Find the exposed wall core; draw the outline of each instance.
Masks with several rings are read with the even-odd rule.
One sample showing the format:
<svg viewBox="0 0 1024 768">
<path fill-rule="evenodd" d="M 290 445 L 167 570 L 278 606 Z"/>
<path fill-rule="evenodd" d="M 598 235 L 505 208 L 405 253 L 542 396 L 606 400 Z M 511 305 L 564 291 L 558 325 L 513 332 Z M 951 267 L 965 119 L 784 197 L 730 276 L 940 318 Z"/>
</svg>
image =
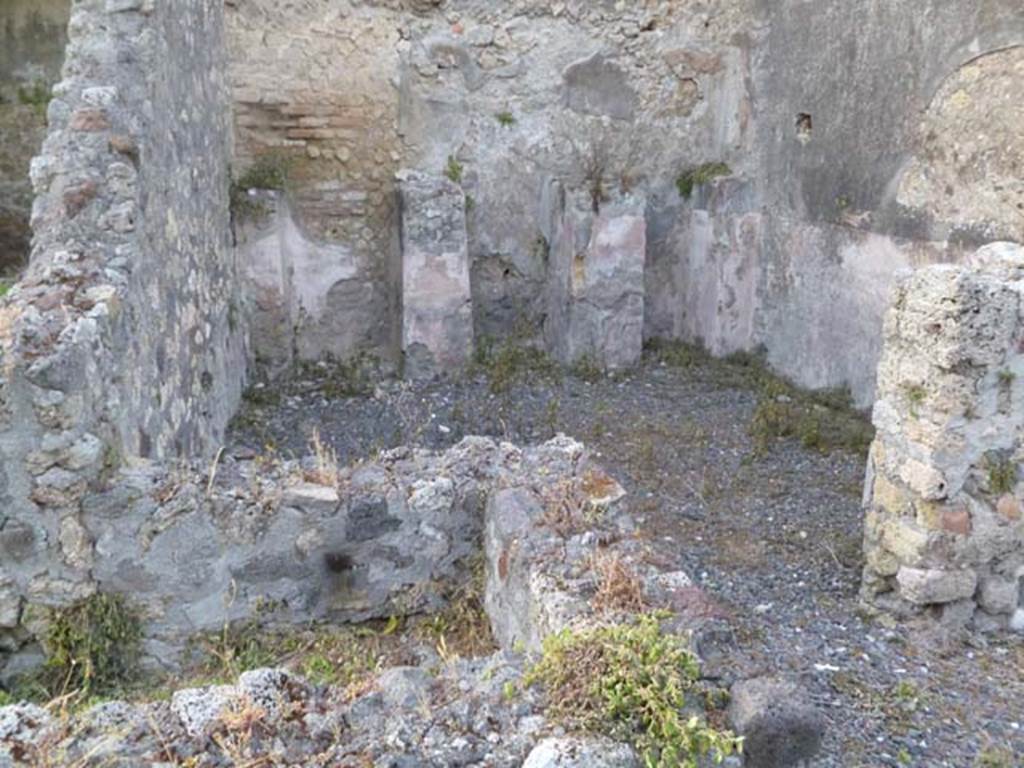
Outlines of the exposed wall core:
<svg viewBox="0 0 1024 768">
<path fill-rule="evenodd" d="M 944 82 L 921 119 L 915 156 L 900 180 L 898 198 L 903 205 L 928 213 L 966 236 L 1006 238 L 1024 242 L 1024 100 L 1024 45 L 978 57 L 960 68 Z"/>
</svg>

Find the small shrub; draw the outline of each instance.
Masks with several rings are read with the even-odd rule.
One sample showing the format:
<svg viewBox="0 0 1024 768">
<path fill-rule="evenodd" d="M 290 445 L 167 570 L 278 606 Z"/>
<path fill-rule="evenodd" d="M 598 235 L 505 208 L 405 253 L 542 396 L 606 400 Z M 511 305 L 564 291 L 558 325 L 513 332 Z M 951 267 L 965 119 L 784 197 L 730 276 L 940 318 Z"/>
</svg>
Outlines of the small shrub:
<svg viewBox="0 0 1024 768">
<path fill-rule="evenodd" d="M 677 179 L 677 188 L 681 197 L 689 199 L 696 187 L 709 182 L 717 177 L 730 175 L 732 171 L 728 165 L 722 162 L 710 162 L 684 171 Z"/>
<path fill-rule="evenodd" d="M 69 691 L 78 691 L 85 695 L 101 695 L 115 692 L 131 679 L 135 672 L 134 664 L 142 637 L 142 625 L 138 614 L 130 608 L 122 595 L 98 593 L 81 602 L 54 614 L 43 638 L 47 658 L 39 674 L 39 682 L 49 695 L 57 696 Z"/>
<path fill-rule="evenodd" d="M 510 127 L 516 124 L 517 121 L 513 114 L 509 111 L 505 110 L 496 114 L 496 118 L 499 124 L 504 127 Z"/>
<path fill-rule="evenodd" d="M 257 384 L 247 389 L 243 394 L 243 401 L 248 405 L 256 407 L 267 407 L 274 408 L 281 404 L 282 395 L 279 389 L 266 384 Z"/>
<path fill-rule="evenodd" d="M 706 755 L 718 759 L 736 752 L 741 744 L 731 733 L 711 728 L 701 716 L 683 714 L 687 695 L 695 691 L 699 675 L 698 660 L 679 637 L 662 633 L 656 616 L 646 615 L 633 624 L 602 627 L 574 633 L 567 631 L 546 638 L 542 659 L 526 674 L 526 685 L 543 684 L 550 717 L 568 728 L 604 734 L 614 739 L 632 742 L 648 768 L 696 768 Z"/>
<path fill-rule="evenodd" d="M 11 289 L 15 284 L 13 280 L 0 279 L 0 298 L 2 298 L 8 294 Z"/>
<path fill-rule="evenodd" d="M 290 174 L 290 164 L 283 156 L 276 154 L 267 154 L 256 158 L 254 162 L 236 181 L 237 186 L 245 190 L 254 189 L 283 191 L 287 188 Z"/>
<path fill-rule="evenodd" d="M 449 180 L 456 184 L 461 184 L 464 173 L 464 167 L 457 159 L 454 155 L 449 155 L 444 173 Z"/>
</svg>

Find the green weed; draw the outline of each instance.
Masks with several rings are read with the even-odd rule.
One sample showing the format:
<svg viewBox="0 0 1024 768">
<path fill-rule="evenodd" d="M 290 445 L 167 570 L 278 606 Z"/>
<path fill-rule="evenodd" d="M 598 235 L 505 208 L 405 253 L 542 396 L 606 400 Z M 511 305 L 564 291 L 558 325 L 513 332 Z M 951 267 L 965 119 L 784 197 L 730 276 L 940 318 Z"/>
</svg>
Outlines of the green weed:
<svg viewBox="0 0 1024 768">
<path fill-rule="evenodd" d="M 634 744 L 647 768 L 696 768 L 703 757 L 711 755 L 718 759 L 738 751 L 741 743 L 731 733 L 710 727 L 702 716 L 683 714 L 688 694 L 696 693 L 699 674 L 698 660 L 679 637 L 662 633 L 657 616 L 646 615 L 633 624 L 608 626 L 574 633 L 567 631 L 546 638 L 542 659 L 526 674 L 526 685 L 543 684 L 550 716 L 568 728 L 600 733 Z"/>
<path fill-rule="evenodd" d="M 445 169 L 444 174 L 449 180 L 456 184 L 460 184 L 463 178 L 464 172 L 464 167 L 457 159 L 454 155 L 449 155 Z"/>
<path fill-rule="evenodd" d="M 229 194 L 232 216 L 237 220 L 262 218 L 268 214 L 266 206 L 261 202 L 252 198 L 249 194 L 250 190 L 270 190 L 283 191 L 288 188 L 291 165 L 288 159 L 277 153 L 270 153 L 257 157 L 249 168 L 231 183 Z"/>
<path fill-rule="evenodd" d="M 696 187 L 707 183 L 717 177 L 730 175 L 732 171 L 728 165 L 722 162 L 710 162 L 688 169 L 677 178 L 677 188 L 681 197 L 689 199 Z"/>
<path fill-rule="evenodd" d="M 142 637 L 141 619 L 121 595 L 98 593 L 72 606 L 53 613 L 42 640 L 47 658 L 33 681 L 50 698 L 72 691 L 78 691 L 84 696 L 102 695 L 117 692 L 137 674 L 134 667 Z"/>
</svg>

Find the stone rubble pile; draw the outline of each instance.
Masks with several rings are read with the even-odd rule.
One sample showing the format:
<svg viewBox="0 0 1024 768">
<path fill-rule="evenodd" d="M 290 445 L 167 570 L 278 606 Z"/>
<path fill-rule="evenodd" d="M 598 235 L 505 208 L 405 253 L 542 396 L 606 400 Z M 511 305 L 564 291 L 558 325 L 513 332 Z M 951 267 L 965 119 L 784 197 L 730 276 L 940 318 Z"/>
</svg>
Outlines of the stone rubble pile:
<svg viewBox="0 0 1024 768">
<path fill-rule="evenodd" d="M 458 569 L 483 539 L 486 563 L 485 609 L 500 650 L 487 658 L 455 659 L 426 648 L 417 652 L 418 666 L 385 669 L 357 688 L 315 686 L 283 668 L 246 671 L 235 683 L 179 690 L 167 701 L 139 704 L 107 702 L 69 719 L 25 702 L 0 709 L 0 766 L 58 757 L 69 764 L 96 765 L 115 759 L 124 764 L 218 766 L 261 757 L 270 765 L 502 766 L 626 768 L 640 764 L 630 747 L 593 737 L 574 737 L 546 718 L 540 691 L 520 683 L 549 635 L 630 620 L 641 612 L 666 611 L 665 630 L 699 636 L 704 628 L 722 626 L 720 616 L 698 609 L 710 602 L 685 574 L 647 560 L 621 486 L 595 465 L 582 444 L 562 436 L 527 450 L 472 437 L 443 453 L 404 448 L 384 453 L 379 460 L 340 470 L 326 485 L 315 460 L 272 467 L 252 461 L 225 461 L 216 478 L 179 477 L 173 489 L 140 472 L 137 487 L 158 496 L 126 493 L 124 482 L 95 511 L 98 519 L 118 520 L 120 536 L 138 524 L 139 547 L 97 573 L 111 579 L 131 577 L 149 617 L 150 652 L 175 645 L 167 629 L 181 624 L 176 609 L 197 620 L 224 621 L 221 580 L 231 578 L 239 617 L 247 616 L 247 600 L 275 601 L 279 612 L 265 615 L 269 621 L 291 621 L 394 613 L 411 589 L 422 601 L 405 605 L 408 611 L 428 609 L 441 599 L 429 589 Z M 804 708 L 778 709 L 778 702 L 753 697 L 734 722 L 789 757 L 813 754 L 820 741 L 822 723 Z M 113 528 L 97 541 L 97 551 L 115 547 Z M 131 526 L 109 515 L 114 508 L 131 510 Z M 332 573 L 332 555 L 344 559 L 346 570 Z M 154 570 L 147 575 L 128 567 L 136 562 Z"/>
</svg>

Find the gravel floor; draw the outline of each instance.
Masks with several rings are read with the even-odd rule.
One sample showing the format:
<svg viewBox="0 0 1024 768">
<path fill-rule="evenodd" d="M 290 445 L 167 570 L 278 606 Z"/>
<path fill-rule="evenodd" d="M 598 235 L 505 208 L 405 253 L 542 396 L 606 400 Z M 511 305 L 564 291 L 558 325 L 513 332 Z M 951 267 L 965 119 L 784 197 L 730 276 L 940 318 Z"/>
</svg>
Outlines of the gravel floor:
<svg viewBox="0 0 1024 768">
<path fill-rule="evenodd" d="M 326 398 L 324 380 L 295 381 L 283 392 L 257 391 L 236 422 L 230 449 L 238 455 L 272 448 L 285 455 L 304 455 L 315 429 L 346 464 L 404 442 L 443 448 L 470 434 L 496 435 L 520 444 L 541 441 L 561 431 L 585 442 L 630 492 L 652 555 L 675 563 L 715 596 L 734 629 L 723 678 L 781 671 L 800 677 L 830 720 L 822 766 L 974 766 L 996 768 L 1024 765 L 1024 638 L 1017 637 L 950 645 L 923 633 L 883 626 L 864 617 L 858 603 L 863 457 L 841 452 L 823 455 L 787 440 L 774 443 L 766 452 L 756 453 L 747 429 L 758 400 L 755 392 L 723 384 L 720 365 L 696 365 L 681 369 L 650 360 L 627 377 L 587 381 L 569 375 L 553 381 L 539 376 L 494 395 L 483 376 L 458 382 L 420 385 L 384 384 L 366 396 Z"/>
</svg>

